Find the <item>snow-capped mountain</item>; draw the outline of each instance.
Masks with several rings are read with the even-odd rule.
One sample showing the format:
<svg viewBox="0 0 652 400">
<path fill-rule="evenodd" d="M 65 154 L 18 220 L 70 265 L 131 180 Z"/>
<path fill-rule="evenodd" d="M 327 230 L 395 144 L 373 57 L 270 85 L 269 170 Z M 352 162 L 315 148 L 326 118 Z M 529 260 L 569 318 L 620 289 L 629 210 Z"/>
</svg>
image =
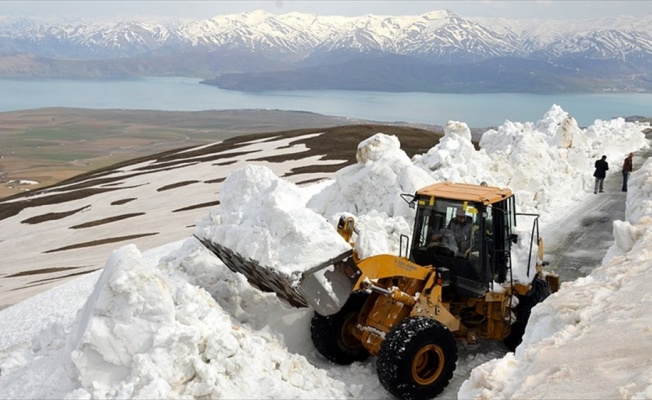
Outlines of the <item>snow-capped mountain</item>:
<svg viewBox="0 0 652 400">
<path fill-rule="evenodd" d="M 596 49 L 596 54 L 608 59 L 614 55 L 613 48 L 619 48 L 619 56 L 632 52 L 652 54 L 652 16 L 635 19 L 628 17 L 575 21 L 534 21 L 465 18 L 449 11 L 436 11 L 417 16 L 386 16 L 366 15 L 358 17 L 337 17 L 295 13 L 276 15 L 261 10 L 247 13 L 218 16 L 205 20 L 159 24 L 134 21 L 95 22 L 79 21 L 56 22 L 25 18 L 0 18 L 0 35 L 5 51 L 10 48 L 18 52 L 30 52 L 42 57 L 71 58 L 85 49 L 84 58 L 89 59 L 142 55 L 160 49 L 175 51 L 181 48 L 241 48 L 276 56 L 285 61 L 305 58 L 316 49 L 356 49 L 360 51 L 372 50 L 420 57 L 442 62 L 477 61 L 495 57 L 517 56 L 530 56 L 537 53 L 556 57 L 575 54 L 585 55 L 587 48 Z M 621 48 L 619 43 L 629 43 Z"/>
<path fill-rule="evenodd" d="M 615 30 L 606 30 L 604 31 L 592 31 L 585 34 L 579 34 L 561 39 L 541 50 L 533 53 L 540 56 L 551 59 L 574 55 L 580 57 L 594 59 L 612 59 L 633 60 L 638 58 L 644 59 L 649 57 L 652 46 L 652 37 L 648 34 L 640 32 L 623 32 Z"/>
<path fill-rule="evenodd" d="M 470 64 L 501 58 L 534 60 L 562 65 L 569 60 L 587 59 L 599 62 L 615 60 L 627 64 L 618 69 L 619 79 L 624 80 L 631 74 L 647 73 L 652 62 L 652 16 L 632 17 L 615 17 L 606 19 L 553 21 L 468 18 L 444 10 L 413 16 L 389 16 L 367 15 L 356 17 L 319 16 L 312 14 L 292 13 L 277 15 L 263 11 L 217 16 L 204 20 L 168 22 L 116 21 L 58 21 L 0 17 L 0 58 L 0 76 L 33 76 L 2 65 L 10 64 L 6 58 L 22 52 L 53 61 L 49 74 L 56 76 L 191 75 L 210 79 L 227 73 L 292 70 L 300 67 L 335 64 L 368 57 L 403 56 L 429 62 L 432 66 Z M 73 66 L 60 64 L 64 60 L 87 61 Z M 234 62 L 241 59 L 247 54 L 246 62 Z M 630 62 L 637 69 L 633 73 L 630 69 Z M 578 64 L 575 60 L 570 68 L 575 68 Z M 600 76 L 603 82 L 611 77 Z M 287 88 L 295 85 L 283 83 Z"/>
</svg>

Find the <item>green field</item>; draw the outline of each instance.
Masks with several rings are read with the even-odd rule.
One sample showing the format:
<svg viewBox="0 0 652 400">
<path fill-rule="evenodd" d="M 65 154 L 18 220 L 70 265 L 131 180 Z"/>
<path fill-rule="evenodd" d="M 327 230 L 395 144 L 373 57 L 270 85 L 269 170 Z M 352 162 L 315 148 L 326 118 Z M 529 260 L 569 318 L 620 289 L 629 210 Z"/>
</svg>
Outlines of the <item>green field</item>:
<svg viewBox="0 0 652 400">
<path fill-rule="evenodd" d="M 352 120 L 303 112 L 263 110 L 240 110 L 180 112 L 137 110 L 99 110 L 64 108 L 40 109 L 0 113 L 0 199 L 23 191 L 51 185 L 76 175 L 124 161 L 175 149 L 222 141 L 231 137 L 248 134 L 307 128 L 321 128 L 353 124 Z M 17 184 L 22 180 L 39 182 L 35 185 Z"/>
</svg>

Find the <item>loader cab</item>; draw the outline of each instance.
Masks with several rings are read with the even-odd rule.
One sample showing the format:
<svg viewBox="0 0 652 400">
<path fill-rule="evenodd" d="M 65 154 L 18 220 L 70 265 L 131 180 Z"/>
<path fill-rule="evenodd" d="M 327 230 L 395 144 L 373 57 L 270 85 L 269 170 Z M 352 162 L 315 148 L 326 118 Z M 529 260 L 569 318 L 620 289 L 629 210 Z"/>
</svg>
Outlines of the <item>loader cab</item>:
<svg viewBox="0 0 652 400">
<path fill-rule="evenodd" d="M 416 208 L 415 223 L 410 249 L 410 260 L 421 265 L 432 265 L 442 272 L 442 276 L 449 276 L 447 291 L 454 295 L 469 297 L 484 297 L 493 281 L 503 284 L 508 278 L 511 245 L 515 238 L 512 231 L 516 221 L 514 198 L 510 190 L 492 187 L 464 184 L 457 184 L 445 182 L 429 186 L 418 191 L 410 203 Z"/>
</svg>

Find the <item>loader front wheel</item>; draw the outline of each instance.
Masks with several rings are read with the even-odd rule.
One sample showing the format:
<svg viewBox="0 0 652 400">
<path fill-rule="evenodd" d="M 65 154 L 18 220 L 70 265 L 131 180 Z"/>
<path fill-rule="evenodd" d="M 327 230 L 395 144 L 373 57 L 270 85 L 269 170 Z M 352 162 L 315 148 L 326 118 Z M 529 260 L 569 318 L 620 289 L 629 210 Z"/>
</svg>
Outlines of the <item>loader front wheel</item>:
<svg viewBox="0 0 652 400">
<path fill-rule="evenodd" d="M 352 334 L 352 330 L 357 322 L 357 318 L 359 313 L 369 296 L 367 292 L 356 292 L 351 295 L 341 310 L 331 316 L 325 316 L 315 313 L 311 322 L 311 339 L 316 349 L 328 360 L 341 365 L 347 365 L 357 361 L 362 361 L 368 358 L 369 354 L 360 341 Z"/>
<path fill-rule="evenodd" d="M 441 322 L 425 317 L 410 317 L 405 319 L 390 331 L 381 345 L 377 360 L 377 374 L 381 383 L 386 390 L 395 396 L 402 399 L 430 399 L 441 393 L 451 380 L 456 366 L 457 356 L 457 345 L 453 334 Z"/>
</svg>

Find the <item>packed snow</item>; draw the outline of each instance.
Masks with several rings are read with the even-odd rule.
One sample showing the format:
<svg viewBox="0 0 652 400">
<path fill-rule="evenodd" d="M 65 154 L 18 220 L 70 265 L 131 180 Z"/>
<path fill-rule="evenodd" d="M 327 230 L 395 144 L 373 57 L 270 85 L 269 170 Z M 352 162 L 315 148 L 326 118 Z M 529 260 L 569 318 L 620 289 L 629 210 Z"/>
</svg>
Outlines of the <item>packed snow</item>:
<svg viewBox="0 0 652 400">
<path fill-rule="evenodd" d="M 309 331 L 311 310 L 288 307 L 273 294 L 254 289 L 242 275 L 233 273 L 193 237 L 143 252 L 134 245 L 121 246 L 111 254 L 102 270 L 62 285 L 0 311 L 0 398 L 320 398 L 392 398 L 376 380 L 374 359 L 347 366 L 331 365 L 312 348 Z M 233 172 L 220 186 L 220 204 L 197 223 L 196 233 L 227 243 L 252 258 L 288 273 L 306 268 L 351 246 L 337 235 L 334 226 L 340 215 L 354 216 L 359 233 L 355 249 L 364 257 L 384 253 L 398 254 L 398 234 L 410 234 L 413 218 L 400 193 L 412 193 L 421 186 L 444 180 L 508 187 L 516 193 L 519 211 L 541 214 L 542 228 L 559 222 L 592 193 L 594 160 L 605 154 L 616 170 L 627 153 L 648 147 L 642 130 L 647 127 L 619 119 L 600 121 L 583 130 L 561 107 L 555 105 L 536 123 L 507 122 L 483 135 L 478 151 L 473 146 L 469 129 L 463 122 L 448 122 L 443 140 L 426 153 L 410 158 L 400 149 L 399 139 L 380 132 L 359 144 L 358 163 L 339 170 L 331 180 L 301 187 L 277 177 L 267 167 L 249 166 Z M 457 392 L 444 391 L 442 398 L 652 398 L 652 296 L 646 286 L 652 276 L 652 164 L 648 161 L 630 176 L 626 220 L 614 223 L 614 241 L 601 266 L 584 279 L 563 283 L 560 290 L 534 309 L 522 343 L 514 352 L 476 367 Z M 526 265 L 516 264 L 515 278 L 527 281 Z"/>
<path fill-rule="evenodd" d="M 334 226 L 314 211 L 305 207 L 306 196 L 297 185 L 277 177 L 268 167 L 256 166 L 248 166 L 230 174 L 220 187 L 220 207 L 211 212 L 209 216 L 200 222 L 196 234 L 201 237 L 230 249 L 246 258 L 256 260 L 264 267 L 268 267 L 288 276 L 293 276 L 295 272 L 302 272 L 322 261 L 331 259 L 352 248 L 337 232 Z"/>
</svg>

